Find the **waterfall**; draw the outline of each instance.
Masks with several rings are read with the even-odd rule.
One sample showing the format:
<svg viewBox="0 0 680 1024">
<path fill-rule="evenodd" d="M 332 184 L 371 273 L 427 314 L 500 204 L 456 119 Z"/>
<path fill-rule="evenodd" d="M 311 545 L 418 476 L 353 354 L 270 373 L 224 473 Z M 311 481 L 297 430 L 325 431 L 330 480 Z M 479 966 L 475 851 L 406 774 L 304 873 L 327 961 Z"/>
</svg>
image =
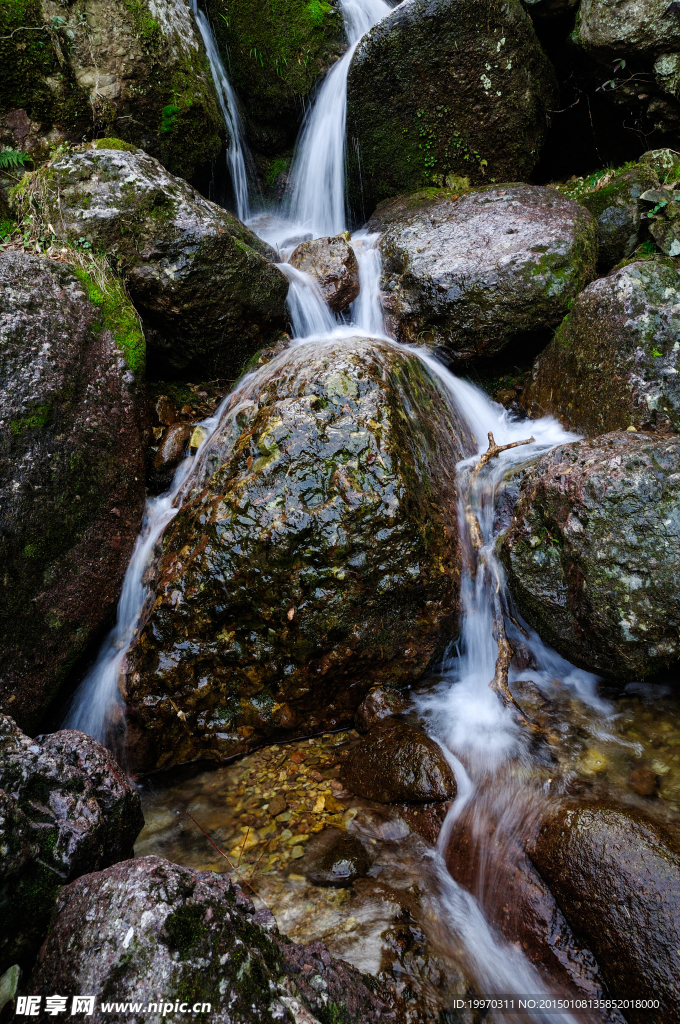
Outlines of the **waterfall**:
<svg viewBox="0 0 680 1024">
<path fill-rule="evenodd" d="M 234 191 L 237 217 L 244 222 L 250 217 L 250 210 L 247 168 L 250 158 L 245 141 L 242 123 L 237 100 L 226 73 L 212 29 L 206 15 L 197 7 L 197 0 L 190 0 L 195 19 L 205 47 L 223 118 L 229 137 L 227 152 L 227 163 Z"/>
<path fill-rule="evenodd" d="M 362 36 L 391 10 L 390 5 L 381 0 L 340 0 L 349 48 L 342 58 L 330 71 L 320 89 L 315 102 L 307 112 L 296 148 L 290 174 L 292 192 L 291 207 L 291 219 L 300 227 L 311 231 L 316 237 L 337 234 L 345 229 L 346 220 L 345 199 L 345 165 L 347 81 L 352 56 Z"/>
</svg>

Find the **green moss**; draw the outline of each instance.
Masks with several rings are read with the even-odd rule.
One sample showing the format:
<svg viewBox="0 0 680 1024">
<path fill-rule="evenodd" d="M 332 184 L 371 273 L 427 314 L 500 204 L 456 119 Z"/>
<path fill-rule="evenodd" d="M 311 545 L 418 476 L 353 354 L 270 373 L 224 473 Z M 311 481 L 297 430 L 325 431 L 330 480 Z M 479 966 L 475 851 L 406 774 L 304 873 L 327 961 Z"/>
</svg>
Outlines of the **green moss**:
<svg viewBox="0 0 680 1024">
<path fill-rule="evenodd" d="M 52 418 L 52 408 L 48 405 L 38 406 L 33 413 L 18 420 L 11 422 L 11 430 L 14 435 L 20 435 L 24 430 L 35 429 L 42 429 L 49 424 Z"/>
<path fill-rule="evenodd" d="M 159 23 L 152 18 L 147 7 L 139 0 L 124 0 L 124 5 L 131 15 L 136 29 L 139 34 L 148 46 L 155 47 L 162 45 L 163 39 L 163 34 Z"/>
<path fill-rule="evenodd" d="M 103 138 L 101 139 L 97 139 L 93 144 L 95 149 L 100 150 L 116 150 L 133 152 L 137 152 L 137 147 L 130 143 L 117 138 Z"/>
<path fill-rule="evenodd" d="M 136 312 L 125 292 L 122 282 L 111 273 L 104 289 L 95 281 L 92 274 L 81 267 L 74 266 L 73 271 L 86 288 L 88 299 L 101 310 L 104 327 L 110 330 L 122 351 L 128 365 L 137 378 L 141 377 L 144 371 L 146 354 L 145 341 Z"/>
<path fill-rule="evenodd" d="M 181 956 L 185 957 L 204 941 L 208 932 L 204 919 L 205 915 L 205 909 L 202 905 L 190 904 L 181 907 L 167 917 L 164 926 L 170 948 L 177 950 Z"/>
</svg>

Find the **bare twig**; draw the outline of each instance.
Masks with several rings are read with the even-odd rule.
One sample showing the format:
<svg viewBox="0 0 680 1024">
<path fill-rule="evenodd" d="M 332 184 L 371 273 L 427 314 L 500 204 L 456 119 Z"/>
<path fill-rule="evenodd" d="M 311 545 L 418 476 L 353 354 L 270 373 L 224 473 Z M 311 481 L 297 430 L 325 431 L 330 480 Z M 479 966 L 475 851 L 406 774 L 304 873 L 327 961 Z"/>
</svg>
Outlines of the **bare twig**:
<svg viewBox="0 0 680 1024">
<path fill-rule="evenodd" d="M 238 866 L 234 866 L 230 859 L 218 845 L 214 841 L 207 832 L 191 814 L 188 810 L 184 810 L 186 814 L 194 823 L 206 837 L 211 844 L 217 851 L 227 862 L 232 871 L 238 876 L 239 880 L 245 884 L 253 893 L 256 897 L 262 901 L 266 907 L 266 902 L 263 898 L 252 885 L 251 881 L 243 877 L 239 871 Z M 244 847 L 246 840 L 244 838 Z"/>
<path fill-rule="evenodd" d="M 250 830 L 250 826 L 248 826 L 245 834 L 238 861 L 236 866 L 237 870 L 240 866 L 241 861 L 247 842 Z"/>
</svg>

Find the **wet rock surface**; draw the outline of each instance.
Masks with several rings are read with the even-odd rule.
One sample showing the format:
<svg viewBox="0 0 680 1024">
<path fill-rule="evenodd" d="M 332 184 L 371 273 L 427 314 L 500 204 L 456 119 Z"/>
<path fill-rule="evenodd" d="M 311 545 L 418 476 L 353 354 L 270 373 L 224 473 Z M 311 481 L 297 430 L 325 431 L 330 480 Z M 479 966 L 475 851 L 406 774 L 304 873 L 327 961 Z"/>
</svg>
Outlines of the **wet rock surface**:
<svg viewBox="0 0 680 1024">
<path fill-rule="evenodd" d="M 144 321 L 151 362 L 157 374 L 163 369 L 203 372 L 204 376 L 238 377 L 248 357 L 279 336 L 286 321 L 285 306 L 288 284 L 282 273 L 269 261 L 275 253 L 230 212 L 205 199 L 182 179 L 171 176 L 160 163 L 140 150 L 99 148 L 72 152 L 59 157 L 30 180 L 21 196 L 25 205 L 31 200 L 45 222 L 50 222 L 59 236 L 72 242 L 87 241 L 96 248 L 103 247 L 118 260 L 133 300 Z"/>
<path fill-rule="evenodd" d="M 606 273 L 618 263 L 632 255 L 645 238 L 647 225 L 647 208 L 639 198 L 650 189 L 660 188 L 659 176 L 652 165 L 640 162 L 584 197 L 581 202 L 597 219 L 599 249 L 598 268 L 601 273 Z"/>
<path fill-rule="evenodd" d="M 626 1019 L 634 1024 L 652 1019 L 659 1024 L 671 1024 L 676 1019 L 680 993 L 680 854 L 676 828 L 656 822 L 633 810 L 598 804 L 564 807 L 554 812 L 544 823 L 530 854 L 573 929 L 586 940 L 596 957 L 613 998 L 648 999 L 650 991 L 662 1003 L 659 1010 L 626 1009 Z"/>
<path fill-rule="evenodd" d="M 5 69 L 0 90 L 0 107 L 6 114 L 2 142 L 41 161 L 49 157 L 49 147 L 64 141 L 79 142 L 86 138 L 114 135 L 141 146 L 175 173 L 188 176 L 217 157 L 224 142 L 225 131 L 205 52 L 188 0 L 139 0 L 134 4 L 119 0 L 103 0 L 93 5 L 79 0 L 64 7 L 56 3 L 32 1 L 5 5 L 0 17 L 0 58 Z"/>
<path fill-rule="evenodd" d="M 0 905 L 6 925 L 0 938 L 0 974 L 14 963 L 29 968 L 45 936 L 60 888 L 85 872 L 100 869 L 131 855 L 134 842 L 143 825 L 139 795 L 127 776 L 100 744 L 82 733 L 66 730 L 32 739 L 22 733 L 10 717 L 0 714 Z"/>
<path fill-rule="evenodd" d="M 618 55 L 655 56 L 662 52 L 680 51 L 680 29 L 675 10 L 669 7 L 664 0 L 626 0 L 622 3 L 615 0 L 582 0 L 576 31 L 576 40 L 591 55 L 604 59 Z"/>
<path fill-rule="evenodd" d="M 408 698 L 397 690 L 383 687 L 373 687 L 368 693 L 358 708 L 355 714 L 355 726 L 359 732 L 366 733 L 375 725 L 384 719 L 400 714 L 408 709 L 409 704 Z"/>
<path fill-rule="evenodd" d="M 369 222 L 368 231 L 381 231 L 384 301 L 389 324 L 398 340 L 444 348 L 454 363 L 462 363 L 478 357 L 494 355 L 515 339 L 558 323 L 575 297 L 594 276 L 597 258 L 596 226 L 593 217 L 580 206 L 551 189 L 521 184 L 512 184 L 469 191 L 457 196 L 452 190 L 427 190 L 382 203 Z"/>
<path fill-rule="evenodd" d="M 144 367 L 144 340 L 134 311 L 117 281 L 95 261 L 86 259 L 75 266 L 24 253 L 0 252 L 0 555 L 4 582 L 0 604 L 0 703 L 26 730 L 36 730 L 56 698 L 68 672 L 114 610 L 123 576 L 141 523 L 144 495 L 144 441 L 141 428 L 141 379 Z"/>
<path fill-rule="evenodd" d="M 31 979 L 32 991 L 43 993 L 97 993 L 97 1004 L 125 988 L 149 1004 L 167 993 L 168 1001 L 210 1003 L 212 1018 L 225 1024 L 249 1024 L 254 1020 L 318 1020 L 334 1012 L 355 1020 L 378 1021 L 389 1009 L 353 968 L 333 959 L 321 942 L 302 948 L 280 936 L 271 913 L 255 910 L 253 904 L 225 878 L 175 865 L 155 856 L 126 861 L 80 879 L 62 891 L 53 923 Z M 128 1019 L 126 1012 L 105 1014 L 108 1021 Z M 147 1016 L 153 1022 L 163 1020 L 162 1009 Z M 99 956 L 89 957 L 85 951 L 96 944 Z M 104 1015 L 96 1011 L 93 1020 L 104 1020 Z"/>
<path fill-rule="evenodd" d="M 127 691 L 131 756 L 139 766 L 164 766 L 199 756 L 220 759 L 256 746 L 268 737 L 332 727 L 350 719 L 369 688 L 379 683 L 400 686 L 419 676 L 445 643 L 456 614 L 459 569 L 452 468 L 469 442 L 444 393 L 420 361 L 381 341 L 345 339 L 318 346 L 301 346 L 272 361 L 237 394 L 238 416 L 227 411 L 190 482 L 191 494 L 165 536 L 155 570 L 156 604 L 128 659 Z"/>
<path fill-rule="evenodd" d="M 364 847 L 357 837 L 335 828 L 330 828 L 323 831 L 306 846 L 304 859 L 300 861 L 299 869 L 312 884 L 323 886 L 330 886 L 339 888 L 349 886 L 358 878 L 366 875 L 372 861 Z"/>
<path fill-rule="evenodd" d="M 680 424 L 680 383 L 678 350 L 680 338 L 680 280 L 674 266 L 657 261 L 633 263 L 593 283 L 581 293 L 550 344 L 538 358 L 522 397 L 522 407 L 533 417 L 549 413 L 559 418 L 567 427 L 589 435 L 633 427 L 637 429 L 676 430 Z"/>
<path fill-rule="evenodd" d="M 678 658 L 678 608 L 676 581 L 680 556 L 678 488 L 680 464 L 680 442 L 676 437 L 658 438 L 617 431 L 597 438 L 559 447 L 543 457 L 524 478 L 520 500 L 502 548 L 510 589 L 523 617 L 567 659 L 594 672 L 615 678 L 636 679 L 654 672 Z"/>
<path fill-rule="evenodd" d="M 383 803 L 428 803 L 452 799 L 456 794 L 455 776 L 439 746 L 419 729 L 399 719 L 387 719 L 371 728 L 361 744 L 353 751 L 343 768 L 342 780 L 350 791 L 360 796 Z"/>
<path fill-rule="evenodd" d="M 546 130 L 545 114 L 557 92 L 554 71 L 540 47 L 530 19 L 517 0 L 502 4 L 499 0 L 417 0 L 401 5 L 370 31 L 359 44 L 350 67 L 348 85 L 348 135 L 356 140 L 358 152 L 348 147 L 350 190 L 359 219 L 364 219 L 377 202 L 400 193 L 442 183 L 447 177 L 464 175 L 474 183 L 482 183 L 486 177 L 502 181 L 528 177 L 537 161 Z"/>
<path fill-rule="evenodd" d="M 345 310 L 359 296 L 359 268 L 357 259 L 353 249 L 344 235 L 322 238 L 302 243 L 295 249 L 289 261 L 292 266 L 315 277 L 319 284 L 323 295 L 331 310 L 338 312 Z"/>
</svg>

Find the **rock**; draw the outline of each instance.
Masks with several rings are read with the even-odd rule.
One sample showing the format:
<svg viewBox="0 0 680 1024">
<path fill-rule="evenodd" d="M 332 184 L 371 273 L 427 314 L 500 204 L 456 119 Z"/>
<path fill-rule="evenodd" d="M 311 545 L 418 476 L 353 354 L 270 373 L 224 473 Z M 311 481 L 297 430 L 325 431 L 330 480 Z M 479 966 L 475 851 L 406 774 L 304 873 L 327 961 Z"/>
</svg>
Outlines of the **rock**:
<svg viewBox="0 0 680 1024">
<path fill-rule="evenodd" d="M 203 43 L 197 30 L 189 0 L 102 0 L 94 6 L 79 0 L 64 7 L 49 0 L 4 4 L 0 16 L 0 61 L 4 69 L 0 91 L 0 110 L 8 111 L 5 142 L 41 161 L 49 156 L 49 147 L 69 139 L 78 142 L 91 137 L 118 136 L 145 149 L 172 171 L 187 177 L 216 157 L 224 143 L 225 130 Z M 33 30 L 40 25 L 50 26 L 44 31 Z"/>
<path fill-rule="evenodd" d="M 339 888 L 348 887 L 358 878 L 366 875 L 373 861 L 364 846 L 356 836 L 336 828 L 326 828 L 311 840 L 306 846 L 304 858 L 296 869 L 302 872 L 310 883 L 321 886 Z"/>
<path fill-rule="evenodd" d="M 586 210 L 552 189 L 520 184 L 475 189 L 457 197 L 448 190 L 428 190 L 381 204 L 369 222 L 368 231 L 382 231 L 383 279 L 386 312 L 398 340 L 446 348 L 448 356 L 459 362 L 495 354 L 517 336 L 557 324 L 573 300 L 595 274 L 597 247 L 595 222 Z"/>
<path fill-rule="evenodd" d="M 86 257 L 74 265 L 17 252 L 0 253 L 0 560 L 4 582 L 0 599 L 0 703 L 29 733 L 37 730 L 72 666 L 103 627 L 113 610 L 142 518 L 144 502 L 144 457 L 140 413 L 143 397 L 144 342 L 135 313 L 119 282 L 101 261 Z"/>
<path fill-rule="evenodd" d="M 68 730 L 32 739 L 22 733 L 8 716 L 0 715 L 0 903 L 5 921 L 13 923 L 0 934 L 0 974 L 17 962 L 25 971 L 30 966 L 47 931 L 60 888 L 83 873 L 102 868 L 131 855 L 135 839 L 143 826 L 140 798 L 134 786 L 103 746 L 84 734 Z"/>
<path fill-rule="evenodd" d="M 338 312 L 345 310 L 358 296 L 360 290 L 358 261 L 352 247 L 342 234 L 332 238 L 320 238 L 300 244 L 293 253 L 289 261 L 292 266 L 315 277 L 319 283 L 323 295 L 331 310 Z"/>
<path fill-rule="evenodd" d="M 235 423 L 229 406 L 190 483 L 187 500 L 165 535 L 151 579 L 158 599 L 128 658 L 127 691 L 130 755 L 136 765 L 162 766 L 196 757 L 223 759 L 294 731 L 311 734 L 349 721 L 371 685 L 401 686 L 419 677 L 448 641 L 458 612 L 459 561 L 453 467 L 472 442 L 437 382 L 418 358 L 390 343 L 362 338 L 294 347 L 263 367 L 234 396 L 241 410 Z M 184 724 L 173 707 L 187 715 Z"/>
<path fill-rule="evenodd" d="M 641 196 L 643 201 L 647 201 L 651 205 L 647 214 L 650 234 L 661 250 L 670 257 L 680 256 L 680 194 L 661 189 L 656 195 L 654 189 Z"/>
<path fill-rule="evenodd" d="M 653 167 L 663 184 L 672 183 L 680 179 L 680 157 L 677 152 L 668 148 L 648 151 L 640 158 L 639 163 L 648 165 Z"/>
<path fill-rule="evenodd" d="M 599 249 L 598 269 L 602 273 L 606 273 L 619 262 L 633 254 L 646 235 L 646 209 L 639 201 L 641 195 L 649 189 L 659 187 L 659 178 L 653 166 L 647 162 L 641 162 L 617 176 L 608 184 L 583 197 L 582 204 L 597 218 Z"/>
<path fill-rule="evenodd" d="M 622 809 L 601 804 L 557 808 L 544 822 L 531 855 L 573 929 L 585 939 L 596 957 L 606 981 L 610 997 L 633 1001 L 653 997 L 661 1002 L 660 1010 L 636 1009 L 634 1002 L 624 1009 L 628 1024 L 642 1024 L 652 1019 L 658 1024 L 673 1024 L 677 1019 L 677 1008 L 680 1003 L 680 848 L 676 833 L 631 808 Z"/>
<path fill-rule="evenodd" d="M 355 795 L 383 803 L 431 803 L 452 799 L 456 794 L 456 781 L 452 770 L 438 745 L 419 729 L 399 719 L 387 719 L 372 727 L 363 741 L 352 752 L 343 767 L 342 782 Z"/>
<path fill-rule="evenodd" d="M 680 22 L 675 9 L 665 0 L 582 0 L 573 39 L 589 54 L 604 63 L 618 58 L 633 55 L 639 58 L 656 56 L 661 53 L 680 50 Z"/>
<path fill-rule="evenodd" d="M 386 718 L 401 714 L 409 708 L 409 700 L 397 690 L 380 686 L 376 686 L 371 689 L 357 709 L 354 720 L 355 726 L 359 732 L 365 734 L 376 724 Z"/>
<path fill-rule="evenodd" d="M 223 876 L 178 866 L 155 856 L 130 860 L 82 878 L 62 891 L 53 924 L 29 983 L 32 994 L 96 994 L 96 1007 L 91 1023 L 129 1021 L 129 1010 L 99 1013 L 98 1004 L 123 990 L 147 1005 L 161 999 L 184 1001 L 189 1014 L 197 1002 L 211 1004 L 210 1019 L 218 1024 L 250 1024 L 254 1021 L 295 1021 L 306 1024 L 319 1020 L 360 1020 L 369 1024 L 385 1019 L 388 1008 L 375 993 L 381 988 L 349 965 L 333 959 L 321 942 L 301 947 L 280 936 L 271 913 L 265 910 L 255 911 L 252 903 Z M 167 1012 L 162 1004 L 144 1015 L 151 1024 L 160 1024 Z M 93 946 L 99 955 L 88 955 Z"/>
<path fill-rule="evenodd" d="M 680 438 L 655 438 L 628 432 L 616 432 L 589 440 L 560 446 L 541 459 L 525 476 L 514 520 L 505 537 L 501 553 L 507 569 L 510 589 L 522 615 L 545 640 L 571 661 L 591 671 L 614 678 L 634 680 L 656 672 L 680 657 L 679 633 L 680 605 L 676 583 L 680 569 Z"/>
<path fill-rule="evenodd" d="M 399 5 L 361 40 L 350 65 L 348 84 L 348 136 L 356 144 L 348 146 L 349 192 L 355 210 L 369 212 L 379 201 L 463 175 L 473 182 L 526 180 L 537 162 L 546 132 L 546 111 L 555 105 L 557 87 L 554 70 L 540 47 L 530 19 L 516 0 L 413 0 Z"/>
<path fill-rule="evenodd" d="M 640 796 L 648 797 L 656 795 L 659 787 L 659 776 L 652 770 L 643 766 L 640 766 L 632 771 L 629 776 L 628 781 L 630 788 Z"/>
<path fill-rule="evenodd" d="M 293 145 L 313 88 L 346 48 L 341 8 L 338 4 L 321 0 L 314 3 L 301 3 L 297 0 L 279 0 L 276 7 L 264 7 L 255 0 L 241 0 L 235 5 L 227 0 L 206 0 L 204 8 L 210 19 L 232 84 L 242 104 L 249 141 L 256 150 L 282 161 L 281 153 Z"/>
<path fill-rule="evenodd" d="M 81 239 L 114 255 L 123 269 L 130 294 L 145 323 L 148 343 L 155 370 L 201 369 L 208 376 L 237 377 L 249 356 L 278 337 L 286 322 L 285 301 L 289 284 L 282 273 L 267 260 L 274 252 L 232 214 L 205 199 L 185 182 L 169 174 L 158 161 L 138 150 L 88 149 L 63 154 L 28 180 L 18 198 L 25 205 L 30 197 L 39 208 L 43 221 L 52 223 L 60 236 L 72 242 Z"/>
<path fill-rule="evenodd" d="M 680 383 L 678 350 L 680 339 L 680 280 L 675 268 L 658 261 L 643 261 L 630 264 L 593 283 L 581 293 L 551 342 L 536 360 L 531 377 L 522 396 L 522 407 L 533 417 L 552 413 L 570 428 L 589 435 L 601 434 L 621 428 L 677 430 L 680 425 Z"/>
<path fill-rule="evenodd" d="M 160 444 L 153 463 L 155 469 L 174 467 L 179 464 L 186 450 L 191 434 L 191 426 L 186 423 L 178 423 L 169 427 Z"/>
</svg>

